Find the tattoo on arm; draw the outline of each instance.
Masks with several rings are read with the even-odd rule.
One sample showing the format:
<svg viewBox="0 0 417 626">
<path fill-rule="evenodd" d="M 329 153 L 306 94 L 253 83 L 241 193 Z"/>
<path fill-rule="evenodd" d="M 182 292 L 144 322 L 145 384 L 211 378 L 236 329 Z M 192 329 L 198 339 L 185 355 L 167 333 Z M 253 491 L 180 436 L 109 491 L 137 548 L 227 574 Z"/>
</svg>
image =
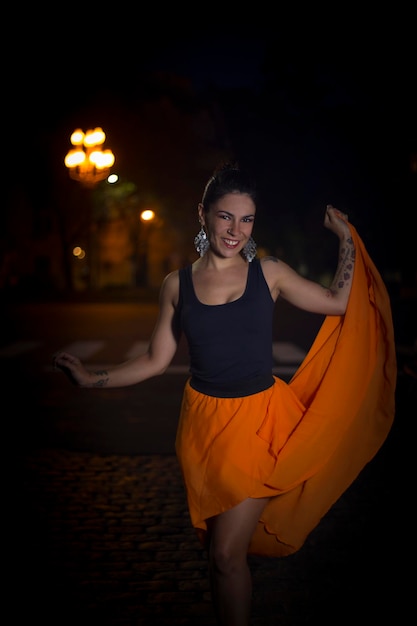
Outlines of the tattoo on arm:
<svg viewBox="0 0 417 626">
<path fill-rule="evenodd" d="M 333 294 L 334 293 L 343 288 L 351 281 L 353 274 L 355 255 L 355 251 L 352 238 L 350 236 L 345 245 L 343 246 L 340 251 L 338 266 L 330 290 Z"/>
<path fill-rule="evenodd" d="M 94 383 L 93 387 L 99 387 L 99 388 L 108 386 L 107 385 L 109 380 L 108 371 L 106 370 L 103 370 L 99 371 L 95 371 L 94 374 L 101 377 L 99 380 Z"/>
</svg>

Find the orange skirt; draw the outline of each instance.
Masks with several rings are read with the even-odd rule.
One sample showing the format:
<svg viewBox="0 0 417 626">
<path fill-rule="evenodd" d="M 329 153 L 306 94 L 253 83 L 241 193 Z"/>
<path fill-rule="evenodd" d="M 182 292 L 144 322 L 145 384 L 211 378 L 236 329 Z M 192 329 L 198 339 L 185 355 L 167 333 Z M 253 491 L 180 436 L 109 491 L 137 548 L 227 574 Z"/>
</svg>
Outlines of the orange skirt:
<svg viewBox="0 0 417 626">
<path fill-rule="evenodd" d="M 270 497 L 249 546 L 249 553 L 271 556 L 286 556 L 298 550 L 319 521 L 381 447 L 392 425 L 395 411 L 396 359 L 390 303 L 384 284 L 354 228 L 350 226 L 356 249 L 356 261 L 352 289 L 346 314 L 342 317 L 327 317 L 306 357 L 289 383 L 275 377 L 275 384 L 264 392 L 241 398 L 216 398 L 194 391 L 187 382 L 185 386 L 176 439 L 176 451 L 184 478 L 191 520 L 204 546 L 207 532 L 206 519 L 225 511 L 247 498 Z"/>
</svg>

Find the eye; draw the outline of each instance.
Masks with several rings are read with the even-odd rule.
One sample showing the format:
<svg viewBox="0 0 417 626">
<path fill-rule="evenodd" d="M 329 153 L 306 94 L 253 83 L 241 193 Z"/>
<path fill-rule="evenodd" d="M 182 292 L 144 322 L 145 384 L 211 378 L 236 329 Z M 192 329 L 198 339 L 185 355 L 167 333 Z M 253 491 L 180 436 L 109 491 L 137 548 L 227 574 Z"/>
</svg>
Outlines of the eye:
<svg viewBox="0 0 417 626">
<path fill-rule="evenodd" d="M 241 220 L 246 223 L 250 223 L 254 221 L 254 218 L 252 217 L 245 217 Z"/>
<path fill-rule="evenodd" d="M 217 216 L 221 219 L 228 220 L 230 220 L 230 216 L 226 214 L 220 214 Z"/>
</svg>

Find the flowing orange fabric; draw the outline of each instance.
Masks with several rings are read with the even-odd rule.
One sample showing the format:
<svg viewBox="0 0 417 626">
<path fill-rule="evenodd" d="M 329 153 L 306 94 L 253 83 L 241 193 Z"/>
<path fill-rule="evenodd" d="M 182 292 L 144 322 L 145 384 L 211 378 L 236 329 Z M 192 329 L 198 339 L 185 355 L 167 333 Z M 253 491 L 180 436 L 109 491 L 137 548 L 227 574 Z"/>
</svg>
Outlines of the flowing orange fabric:
<svg viewBox="0 0 417 626">
<path fill-rule="evenodd" d="M 395 411 L 396 359 L 390 301 L 384 284 L 354 227 L 349 225 L 354 240 L 356 257 L 352 288 L 345 316 L 326 317 L 306 357 L 289 383 L 276 378 L 273 386 L 263 392 L 242 398 L 215 398 L 196 392 L 186 383 L 177 432 L 176 447 L 185 482 L 191 520 L 204 546 L 208 518 L 229 509 L 248 497 L 270 497 L 250 544 L 249 553 L 271 556 L 285 556 L 298 550 L 323 516 L 354 480 L 383 444 L 393 423 Z"/>
</svg>

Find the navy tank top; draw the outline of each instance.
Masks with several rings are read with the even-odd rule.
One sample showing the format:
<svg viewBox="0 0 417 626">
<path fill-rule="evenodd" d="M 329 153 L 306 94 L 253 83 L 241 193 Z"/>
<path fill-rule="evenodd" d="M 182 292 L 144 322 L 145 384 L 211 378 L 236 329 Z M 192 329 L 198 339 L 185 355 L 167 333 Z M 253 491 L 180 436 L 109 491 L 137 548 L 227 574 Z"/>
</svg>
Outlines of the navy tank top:
<svg viewBox="0 0 417 626">
<path fill-rule="evenodd" d="M 181 326 L 188 343 L 190 363 L 190 385 L 199 392 L 216 397 L 242 397 L 263 391 L 273 385 L 272 328 L 274 302 L 263 274 L 259 259 L 254 259 L 248 266 L 248 276 L 245 290 L 242 296 L 234 301 L 219 305 L 207 305 L 200 302 L 194 291 L 191 265 L 179 270 L 180 281 L 178 311 Z"/>
</svg>

